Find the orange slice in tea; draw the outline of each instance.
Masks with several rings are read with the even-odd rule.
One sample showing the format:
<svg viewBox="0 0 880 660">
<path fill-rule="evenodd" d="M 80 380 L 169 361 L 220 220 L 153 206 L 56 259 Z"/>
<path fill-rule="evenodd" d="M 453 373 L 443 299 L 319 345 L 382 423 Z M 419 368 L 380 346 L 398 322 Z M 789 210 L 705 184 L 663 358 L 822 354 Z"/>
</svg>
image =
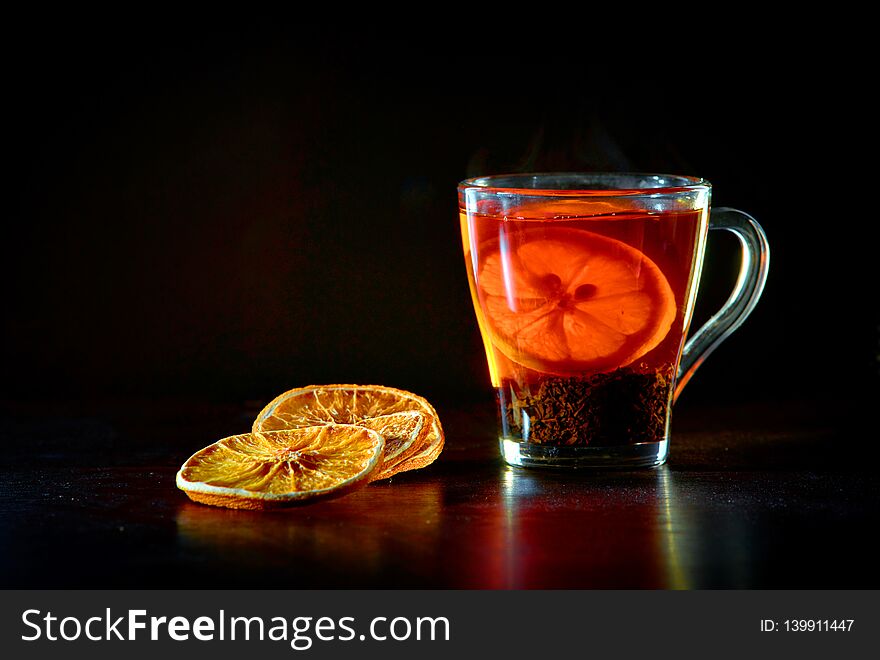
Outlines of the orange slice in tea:
<svg viewBox="0 0 880 660">
<path fill-rule="evenodd" d="M 667 335 L 676 314 L 676 305 L 672 289 L 658 266 L 640 251 L 620 241 L 581 229 L 538 226 L 501 234 L 501 239 L 485 246 L 477 280 L 494 343 L 510 359 L 531 369 L 561 374 L 608 370 L 629 364 L 657 346 Z"/>
<path fill-rule="evenodd" d="M 266 509 L 342 495 L 366 483 L 381 463 L 385 440 L 379 433 L 359 426 L 335 424 L 326 424 L 289 430 L 243 434 L 225 438 L 197 452 L 185 462 L 177 475 L 177 485 L 194 501 L 212 505 L 243 509 Z"/>
<path fill-rule="evenodd" d="M 369 480 L 385 479 L 399 472 L 423 467 L 434 461 L 444 447 L 444 434 L 435 410 L 424 398 L 406 391 L 384 386 L 366 385 L 334 384 L 320 386 L 316 385 L 290 390 L 275 398 L 259 414 L 253 425 L 253 432 L 300 428 L 308 426 L 340 423 L 357 425 L 379 433 L 385 438 L 385 448 L 381 465 Z"/>
</svg>

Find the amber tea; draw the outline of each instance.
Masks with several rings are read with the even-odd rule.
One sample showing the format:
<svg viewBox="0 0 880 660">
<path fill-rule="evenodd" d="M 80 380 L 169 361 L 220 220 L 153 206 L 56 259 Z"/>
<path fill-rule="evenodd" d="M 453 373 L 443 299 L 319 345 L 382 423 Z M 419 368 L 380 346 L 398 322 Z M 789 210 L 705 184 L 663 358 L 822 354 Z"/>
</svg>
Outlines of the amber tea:
<svg viewBox="0 0 880 660">
<path fill-rule="evenodd" d="M 488 358 L 491 379 L 498 392 L 503 437 L 538 445 L 601 446 L 664 441 L 676 366 L 689 321 L 695 259 L 707 221 L 707 210 L 662 211 L 618 209 L 612 201 L 549 199 L 506 208 L 488 203 L 477 209 L 462 209 L 460 219 L 470 283 Z"/>
</svg>

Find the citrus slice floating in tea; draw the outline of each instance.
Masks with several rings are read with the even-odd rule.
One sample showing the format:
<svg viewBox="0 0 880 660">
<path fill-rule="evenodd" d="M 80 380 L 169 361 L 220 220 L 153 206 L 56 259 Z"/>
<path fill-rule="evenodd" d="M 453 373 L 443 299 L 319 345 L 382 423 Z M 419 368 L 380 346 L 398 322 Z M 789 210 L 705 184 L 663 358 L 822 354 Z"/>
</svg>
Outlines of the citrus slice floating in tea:
<svg viewBox="0 0 880 660">
<path fill-rule="evenodd" d="M 435 410 L 424 398 L 407 391 L 384 386 L 335 384 L 321 386 L 315 385 L 291 390 L 278 396 L 261 411 L 253 425 L 253 432 L 296 428 L 327 424 L 354 424 L 380 433 L 385 439 L 385 449 L 381 465 L 370 480 L 384 479 L 400 472 L 424 467 L 434 461 L 444 447 L 444 434 Z"/>
<path fill-rule="evenodd" d="M 197 452 L 184 463 L 176 478 L 177 485 L 194 501 L 212 505 L 243 509 L 266 509 L 342 495 L 366 483 L 381 463 L 385 440 L 379 433 L 359 426 L 339 424 L 327 424 L 287 430 L 244 434 L 227 437 Z"/>
<path fill-rule="evenodd" d="M 622 242 L 584 230 L 564 227 L 533 227 L 501 234 L 496 244 L 488 246 L 478 272 L 477 282 L 491 332 L 499 349 L 513 361 L 536 370 L 561 374 L 608 370 L 629 364 L 657 346 L 668 333 L 676 314 L 676 303 L 670 285 L 656 264 L 640 251 Z"/>
</svg>

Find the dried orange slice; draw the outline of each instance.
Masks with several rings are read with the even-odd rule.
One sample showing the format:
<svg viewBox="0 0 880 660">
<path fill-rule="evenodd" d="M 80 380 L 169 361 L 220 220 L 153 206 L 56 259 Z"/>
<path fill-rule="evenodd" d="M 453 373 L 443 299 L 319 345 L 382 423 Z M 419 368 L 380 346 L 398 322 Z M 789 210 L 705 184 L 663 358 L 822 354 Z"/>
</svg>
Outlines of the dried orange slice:
<svg viewBox="0 0 880 660">
<path fill-rule="evenodd" d="M 444 447 L 444 434 L 435 410 L 424 398 L 407 391 L 379 385 L 334 384 L 330 385 L 313 385 L 288 391 L 275 398 L 259 414 L 253 425 L 254 432 L 297 428 L 316 425 L 341 423 L 358 425 L 380 433 L 385 439 L 385 448 L 382 463 L 370 480 L 384 479 L 399 472 L 424 467 L 435 460 Z"/>
<path fill-rule="evenodd" d="M 288 430 L 243 434 L 225 438 L 197 452 L 185 462 L 177 475 L 177 485 L 194 501 L 224 507 L 246 509 L 263 509 L 283 506 L 316 499 L 342 495 L 367 482 L 380 464 L 385 440 L 379 433 L 359 426 L 336 424 L 326 424 Z"/>
<path fill-rule="evenodd" d="M 510 359 L 529 368 L 551 373 L 568 374 L 612 369 L 629 364 L 657 346 L 668 333 L 676 314 L 674 294 L 663 273 L 646 255 L 623 242 L 584 230 L 565 227 L 538 226 L 501 234 L 500 239 L 484 247 L 477 282 L 494 343 Z"/>
<path fill-rule="evenodd" d="M 366 418 L 356 423 L 382 434 L 386 441 L 382 464 L 372 477 L 371 481 L 389 477 L 402 470 L 401 465 L 408 465 L 423 448 L 432 432 L 432 418 L 421 411 L 406 411 Z M 442 446 L 436 442 L 428 442 L 431 446 L 438 447 L 437 456 Z M 422 465 L 403 468 L 412 469 L 426 465 L 434 459 Z"/>
</svg>

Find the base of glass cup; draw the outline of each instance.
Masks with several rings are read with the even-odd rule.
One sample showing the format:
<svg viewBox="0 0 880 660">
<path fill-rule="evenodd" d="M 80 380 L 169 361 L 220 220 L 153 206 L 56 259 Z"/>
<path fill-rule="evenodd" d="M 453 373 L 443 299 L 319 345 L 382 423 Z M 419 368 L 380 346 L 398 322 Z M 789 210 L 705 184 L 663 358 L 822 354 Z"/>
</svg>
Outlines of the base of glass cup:
<svg viewBox="0 0 880 660">
<path fill-rule="evenodd" d="M 669 445 L 668 439 L 657 442 L 618 446 L 586 447 L 555 446 L 518 442 L 510 439 L 500 438 L 501 455 L 508 464 L 520 467 L 571 470 L 576 469 L 598 470 L 605 469 L 648 468 L 659 466 L 665 463 L 668 457 Z"/>
</svg>

